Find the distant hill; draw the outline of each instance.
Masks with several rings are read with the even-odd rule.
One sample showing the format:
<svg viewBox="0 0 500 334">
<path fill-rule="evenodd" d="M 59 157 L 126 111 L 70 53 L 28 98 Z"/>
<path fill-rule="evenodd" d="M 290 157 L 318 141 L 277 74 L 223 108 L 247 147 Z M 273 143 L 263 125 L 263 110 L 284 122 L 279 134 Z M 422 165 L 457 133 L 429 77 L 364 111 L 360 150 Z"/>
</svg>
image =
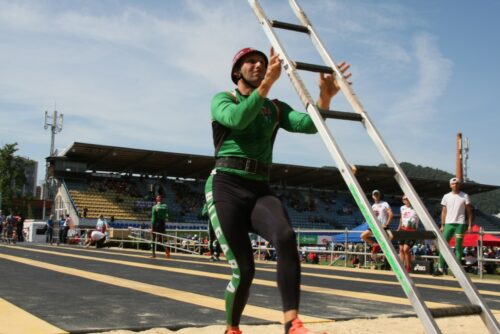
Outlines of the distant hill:
<svg viewBox="0 0 500 334">
<path fill-rule="evenodd" d="M 435 180 L 448 180 L 454 176 L 454 174 L 435 168 L 427 167 L 416 165 L 406 162 L 401 162 L 401 166 L 409 178 L 421 178 Z M 484 213 L 491 215 L 500 213 L 500 189 L 498 189 L 493 191 L 472 195 L 471 199 L 475 207 Z"/>
<path fill-rule="evenodd" d="M 435 168 L 428 167 L 424 167 L 419 165 L 414 165 L 410 163 L 406 162 L 402 162 L 400 165 L 408 177 L 417 178 L 429 179 L 434 180 L 448 180 L 454 176 L 454 174 L 449 173 L 445 171 Z"/>
</svg>

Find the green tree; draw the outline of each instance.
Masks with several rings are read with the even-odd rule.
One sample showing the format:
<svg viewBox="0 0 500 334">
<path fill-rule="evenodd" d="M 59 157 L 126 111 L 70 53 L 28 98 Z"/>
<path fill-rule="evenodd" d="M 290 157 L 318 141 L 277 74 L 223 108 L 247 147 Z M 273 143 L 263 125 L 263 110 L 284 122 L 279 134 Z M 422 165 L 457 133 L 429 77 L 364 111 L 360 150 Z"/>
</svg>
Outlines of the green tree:
<svg viewBox="0 0 500 334">
<path fill-rule="evenodd" d="M 25 161 L 20 157 L 14 156 L 14 153 L 18 150 L 16 142 L 11 144 L 5 144 L 3 148 L 0 149 L 0 192 L 2 196 L 2 207 L 8 210 L 13 209 L 13 199 L 21 196 L 22 189 L 26 182 L 25 169 Z"/>
</svg>

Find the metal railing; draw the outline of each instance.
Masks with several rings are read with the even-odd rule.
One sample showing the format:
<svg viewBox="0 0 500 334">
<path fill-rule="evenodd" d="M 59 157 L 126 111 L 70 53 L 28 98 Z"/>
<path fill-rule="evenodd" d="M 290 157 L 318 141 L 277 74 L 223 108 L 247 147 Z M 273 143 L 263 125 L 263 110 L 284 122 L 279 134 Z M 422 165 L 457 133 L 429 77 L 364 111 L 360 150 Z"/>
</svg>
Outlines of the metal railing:
<svg viewBox="0 0 500 334">
<path fill-rule="evenodd" d="M 375 253 L 369 252 L 367 244 L 363 242 L 362 251 L 353 250 L 349 245 L 352 244 L 360 244 L 355 242 L 349 242 L 349 236 L 362 233 L 362 231 L 343 229 L 320 230 L 314 229 L 295 229 L 297 236 L 297 244 L 299 252 L 304 253 L 312 252 L 324 256 L 329 265 L 334 265 L 341 260 L 344 260 L 344 266 L 348 267 L 349 257 L 358 256 L 364 257 L 362 262 L 364 268 L 373 267 L 373 262 L 372 256 L 384 256 L 382 252 Z M 149 229 L 128 228 L 126 229 L 113 229 L 120 231 L 129 231 L 128 237 L 124 238 L 111 238 L 109 241 L 118 243 L 122 249 L 126 243 L 136 244 L 138 249 L 141 244 L 169 247 L 175 253 L 202 254 L 205 249 L 209 246 L 201 240 L 208 236 L 208 229 L 204 228 L 194 229 L 168 229 L 163 233 L 153 232 Z M 466 235 L 471 234 L 479 234 L 477 249 L 477 264 L 479 277 L 483 279 L 484 275 L 485 263 L 500 263 L 500 259 L 496 258 L 486 258 L 483 253 L 484 235 L 500 235 L 500 231 L 485 231 L 481 227 L 479 232 L 467 232 Z M 333 239 L 331 243 L 321 245 L 309 246 L 311 244 L 301 244 L 301 234 L 319 234 L 330 235 L 334 237 L 342 234 L 343 242 L 336 242 Z M 257 244 L 253 246 L 254 252 L 258 259 L 262 259 L 266 251 L 275 251 L 275 247 L 269 247 L 263 246 L 266 240 L 258 236 L 251 238 L 257 241 Z M 82 233 L 96 228 L 87 227 L 74 229 L 73 235 L 80 235 L 79 244 L 84 243 L 86 233 Z M 417 255 L 418 258 L 437 260 L 440 257 L 436 255 Z M 152 236 L 154 233 L 163 238 L 163 242 L 152 242 Z M 59 245 L 58 234 L 54 228 L 54 239 Z M 192 234 L 196 234 L 197 238 L 194 240 L 185 236 Z M 336 249 L 340 244 L 343 249 Z M 371 262 L 370 266 L 366 265 Z"/>
</svg>

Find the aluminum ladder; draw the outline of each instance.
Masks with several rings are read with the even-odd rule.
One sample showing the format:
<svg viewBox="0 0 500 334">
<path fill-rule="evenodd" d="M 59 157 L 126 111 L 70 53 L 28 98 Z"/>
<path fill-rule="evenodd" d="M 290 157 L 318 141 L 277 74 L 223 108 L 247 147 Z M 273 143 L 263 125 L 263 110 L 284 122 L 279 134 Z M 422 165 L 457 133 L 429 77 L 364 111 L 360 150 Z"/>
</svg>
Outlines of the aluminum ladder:
<svg viewBox="0 0 500 334">
<path fill-rule="evenodd" d="M 279 54 L 285 69 L 294 87 L 337 166 L 345 182 L 384 253 L 395 274 L 427 333 L 441 333 L 434 318 L 438 317 L 479 314 L 488 329 L 492 333 L 500 333 L 499 324 L 473 284 L 457 261 L 448 244 L 440 233 L 439 229 L 397 161 L 387 146 L 350 85 L 345 79 L 331 56 L 330 56 L 306 15 L 299 5 L 296 0 L 289 0 L 289 4 L 298 18 L 300 24 L 289 23 L 268 19 L 258 0 L 248 0 L 275 51 Z M 432 309 L 428 308 L 410 276 L 404 268 L 392 244 L 388 235 L 378 223 L 365 194 L 355 176 L 355 172 L 348 163 L 325 122 L 327 118 L 337 119 L 360 122 L 384 159 L 387 166 L 402 190 L 409 198 L 421 221 L 426 230 L 434 233 L 441 253 L 469 299 L 470 304 L 446 308 Z M 320 111 L 315 104 L 298 73 L 298 70 L 335 74 L 341 90 L 355 112 Z M 318 65 L 295 61 L 291 61 L 273 29 L 283 29 L 308 35 L 326 65 Z"/>
</svg>

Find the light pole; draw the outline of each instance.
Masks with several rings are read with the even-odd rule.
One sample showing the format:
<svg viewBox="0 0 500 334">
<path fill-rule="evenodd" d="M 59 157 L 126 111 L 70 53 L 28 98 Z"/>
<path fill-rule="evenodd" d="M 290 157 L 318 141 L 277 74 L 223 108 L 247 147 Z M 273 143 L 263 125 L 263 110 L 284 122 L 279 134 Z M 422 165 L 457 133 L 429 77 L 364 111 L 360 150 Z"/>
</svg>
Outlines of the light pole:
<svg viewBox="0 0 500 334">
<path fill-rule="evenodd" d="M 49 157 L 54 155 L 55 148 L 54 150 L 55 136 L 56 134 L 62 131 L 63 127 L 63 114 L 58 114 L 57 110 L 53 110 L 53 115 L 49 115 L 49 111 L 45 111 L 45 115 L 44 128 L 45 130 L 49 128 L 51 129 L 51 144 Z"/>
<path fill-rule="evenodd" d="M 44 124 L 44 129 L 46 130 L 50 127 L 51 135 L 51 144 L 50 148 L 49 157 L 55 156 L 55 135 L 63 130 L 63 114 L 58 114 L 57 110 L 54 110 L 52 115 L 49 115 L 49 111 L 45 111 Z M 45 181 L 43 187 L 42 200 L 43 198 L 43 206 L 42 219 L 45 220 L 46 212 L 46 206 L 47 192 L 49 191 L 48 182 L 49 177 L 48 176 L 48 165 L 46 161 L 45 176 Z"/>
</svg>

